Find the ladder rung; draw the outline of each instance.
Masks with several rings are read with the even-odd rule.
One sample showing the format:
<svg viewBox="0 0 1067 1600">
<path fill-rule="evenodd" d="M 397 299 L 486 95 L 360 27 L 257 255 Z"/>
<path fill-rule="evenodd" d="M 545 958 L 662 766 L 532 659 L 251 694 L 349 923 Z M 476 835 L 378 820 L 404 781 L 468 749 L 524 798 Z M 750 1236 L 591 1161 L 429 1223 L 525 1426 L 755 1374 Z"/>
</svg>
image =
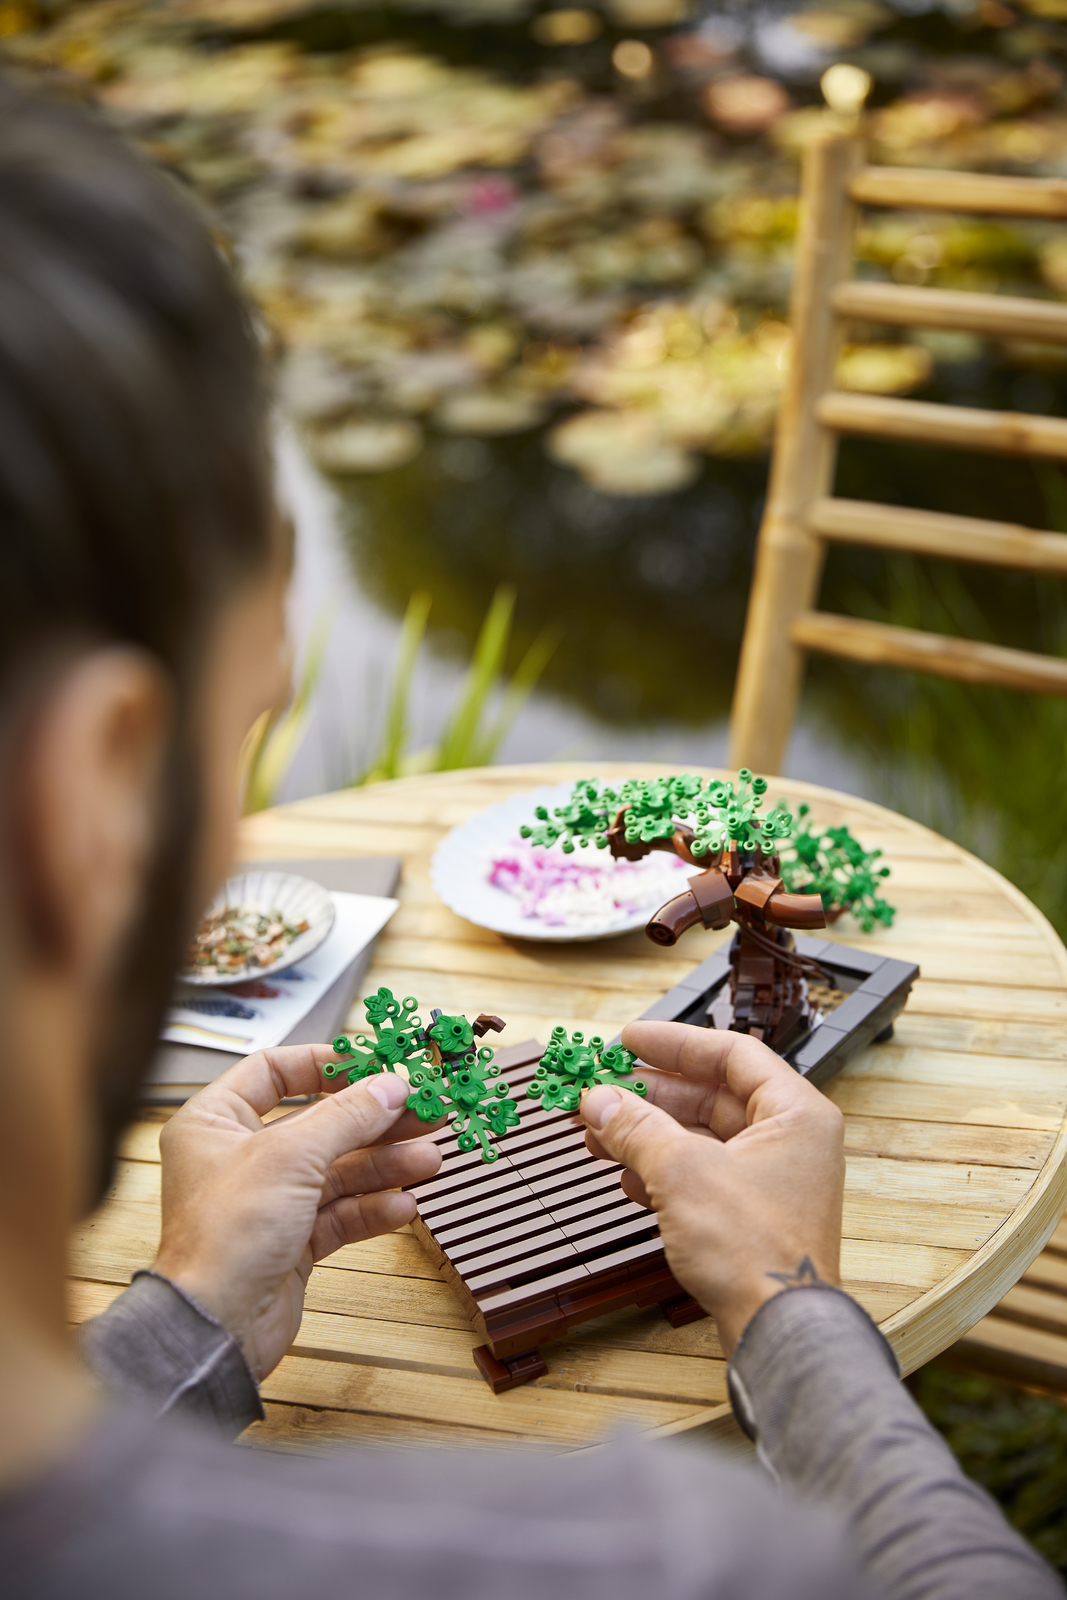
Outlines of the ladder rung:
<svg viewBox="0 0 1067 1600">
<path fill-rule="evenodd" d="M 911 669 L 978 684 L 995 685 L 1018 690 L 1067 696 L 1067 660 L 822 612 L 804 612 L 790 628 L 790 639 L 804 648 L 871 664 Z"/>
<path fill-rule="evenodd" d="M 841 316 L 908 327 L 955 329 L 991 336 L 1051 343 L 1067 343 L 1067 306 L 1037 299 L 949 290 L 927 289 L 873 282 L 858 281 L 839 284 L 832 296 L 833 309 Z"/>
<path fill-rule="evenodd" d="M 812 504 L 805 522 L 809 530 L 827 540 L 993 564 L 1013 568 L 1067 575 L 1067 535 L 1034 531 L 1019 525 L 839 498 L 822 498 Z"/>
<path fill-rule="evenodd" d="M 898 207 L 913 207 L 1050 218 L 1067 218 L 1067 181 L 1055 178 L 1031 179 L 984 174 L 870 166 L 859 169 L 849 185 L 850 196 L 861 204 Z"/>
<path fill-rule="evenodd" d="M 969 407 L 944 405 L 879 396 L 835 392 L 822 396 L 815 409 L 821 423 L 840 432 L 926 444 L 1009 454 L 1060 458 L 1067 457 L 1067 420 L 1014 412 L 994 412 Z"/>
</svg>

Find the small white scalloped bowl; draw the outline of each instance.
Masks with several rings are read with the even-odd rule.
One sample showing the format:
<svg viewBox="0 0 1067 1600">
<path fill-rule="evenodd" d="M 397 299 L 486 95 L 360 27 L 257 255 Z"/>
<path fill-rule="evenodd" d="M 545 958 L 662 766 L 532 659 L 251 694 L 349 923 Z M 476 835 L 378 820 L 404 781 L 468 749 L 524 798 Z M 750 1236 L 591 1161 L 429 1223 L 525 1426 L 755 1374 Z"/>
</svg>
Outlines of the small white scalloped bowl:
<svg viewBox="0 0 1067 1600">
<path fill-rule="evenodd" d="M 332 929 L 335 916 L 334 902 L 326 889 L 308 878 L 275 870 L 250 870 L 229 879 L 217 894 L 203 916 L 209 916 L 229 906 L 266 911 L 278 910 L 286 923 L 297 923 L 306 919 L 309 925 L 306 932 L 296 937 L 270 966 L 249 965 L 222 973 L 205 974 L 193 969 L 181 969 L 177 975 L 182 983 L 205 986 L 230 985 L 268 976 L 289 968 L 312 954 L 324 941 Z"/>
</svg>

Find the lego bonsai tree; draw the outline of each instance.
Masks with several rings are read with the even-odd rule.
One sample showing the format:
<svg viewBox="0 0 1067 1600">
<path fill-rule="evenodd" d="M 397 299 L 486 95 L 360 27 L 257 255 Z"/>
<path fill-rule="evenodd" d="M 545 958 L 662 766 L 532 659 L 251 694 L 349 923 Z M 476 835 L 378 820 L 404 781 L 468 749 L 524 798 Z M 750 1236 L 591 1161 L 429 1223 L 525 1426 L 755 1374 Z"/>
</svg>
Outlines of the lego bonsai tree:
<svg viewBox="0 0 1067 1600">
<path fill-rule="evenodd" d="M 545 807 L 536 808 L 536 823 L 519 831 L 534 844 L 550 848 L 558 842 L 566 853 L 592 844 L 619 859 L 639 860 L 654 850 L 667 850 L 702 870 L 688 879 L 687 888 L 656 911 L 645 928 L 650 940 L 670 946 L 692 926 L 720 929 L 736 922 L 728 1007 L 717 1012 L 715 1024 L 748 1033 L 783 1052 L 815 1021 L 806 980 L 826 977 L 816 963 L 798 955 L 789 929 L 819 929 L 849 909 L 869 932 L 877 922 L 888 926 L 894 913 L 877 892 L 888 869 L 873 866 L 881 852 L 866 852 L 845 828 L 816 830 L 805 820 L 799 828 L 781 805 L 760 817 L 768 782 L 741 768 L 736 783 L 687 774 L 650 780 L 627 780 L 616 788 L 594 779 L 576 783 L 569 800 L 550 814 Z"/>
<path fill-rule="evenodd" d="M 483 1162 L 494 1162 L 499 1154 L 489 1136 L 499 1137 L 519 1123 L 519 1113 L 488 1047 L 475 1048 L 476 1039 L 505 1027 L 500 1018 L 482 1013 L 472 1024 L 463 1016 L 431 1011 L 431 1026 L 424 1027 L 417 1014 L 419 1003 L 413 996 L 400 1001 L 384 986 L 363 1002 L 374 1038 L 361 1034 L 337 1037 L 332 1045 L 340 1059 L 323 1066 L 323 1076 L 330 1081 L 345 1073 L 350 1085 L 374 1074 L 403 1068 L 413 1089 L 406 1105 L 425 1123 L 451 1118 L 460 1151 L 467 1152 L 480 1148 Z M 602 1038 L 556 1028 L 527 1093 L 550 1109 L 575 1110 L 583 1090 L 605 1082 L 645 1094 L 644 1083 L 626 1081 L 636 1058 L 620 1046 L 607 1047 Z"/>
</svg>

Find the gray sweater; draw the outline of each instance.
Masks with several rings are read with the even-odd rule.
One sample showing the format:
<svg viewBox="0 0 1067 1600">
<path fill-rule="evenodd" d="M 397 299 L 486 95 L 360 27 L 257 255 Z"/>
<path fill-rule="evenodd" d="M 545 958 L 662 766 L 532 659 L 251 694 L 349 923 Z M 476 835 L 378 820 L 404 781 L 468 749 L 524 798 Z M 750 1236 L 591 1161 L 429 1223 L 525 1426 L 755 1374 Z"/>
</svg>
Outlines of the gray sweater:
<svg viewBox="0 0 1067 1600">
<path fill-rule="evenodd" d="M 1058 1579 L 1011 1529 L 988 1497 L 967 1479 L 900 1383 L 890 1348 L 861 1309 L 845 1294 L 825 1287 L 789 1289 L 768 1302 L 751 1321 L 730 1365 L 731 1398 L 742 1425 L 757 1439 L 763 1470 L 737 1468 L 706 1448 L 623 1436 L 600 1450 L 561 1457 L 506 1452 L 355 1452 L 308 1459 L 233 1448 L 228 1442 L 262 1412 L 240 1349 L 224 1329 L 164 1279 L 145 1274 L 80 1336 L 84 1353 L 116 1397 L 115 1408 L 46 1476 L 0 1502 L 0 1591 L 6 1600 L 335 1600 L 351 1595 L 376 1600 L 755 1600 L 1063 1600 Z"/>
</svg>

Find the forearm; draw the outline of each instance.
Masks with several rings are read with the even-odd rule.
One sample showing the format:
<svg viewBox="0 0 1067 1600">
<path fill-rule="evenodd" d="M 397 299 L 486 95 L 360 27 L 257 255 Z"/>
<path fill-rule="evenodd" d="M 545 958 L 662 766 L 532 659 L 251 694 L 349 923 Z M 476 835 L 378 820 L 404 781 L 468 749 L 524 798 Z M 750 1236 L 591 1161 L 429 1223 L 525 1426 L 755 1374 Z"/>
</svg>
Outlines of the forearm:
<svg viewBox="0 0 1067 1600">
<path fill-rule="evenodd" d="M 842 1292 L 822 1287 L 789 1290 L 770 1299 L 754 1316 L 735 1351 L 730 1368 L 731 1395 L 740 1421 L 757 1439 L 760 1455 L 784 1483 L 843 1515 L 849 1522 L 862 1565 L 889 1600 L 1062 1599 L 1063 1590 L 1052 1572 L 1012 1529 L 985 1492 L 965 1477 L 951 1453 L 899 1381 L 894 1356 L 864 1312 Z"/>
<path fill-rule="evenodd" d="M 104 1314 L 81 1325 L 76 1339 L 85 1360 L 104 1386 L 117 1397 L 147 1400 L 159 1413 L 191 1416 L 214 1424 L 225 1436 L 234 1437 L 263 1415 L 258 1393 L 239 1345 L 224 1327 L 167 1279 L 154 1273 L 137 1273 L 131 1285 Z"/>
</svg>

